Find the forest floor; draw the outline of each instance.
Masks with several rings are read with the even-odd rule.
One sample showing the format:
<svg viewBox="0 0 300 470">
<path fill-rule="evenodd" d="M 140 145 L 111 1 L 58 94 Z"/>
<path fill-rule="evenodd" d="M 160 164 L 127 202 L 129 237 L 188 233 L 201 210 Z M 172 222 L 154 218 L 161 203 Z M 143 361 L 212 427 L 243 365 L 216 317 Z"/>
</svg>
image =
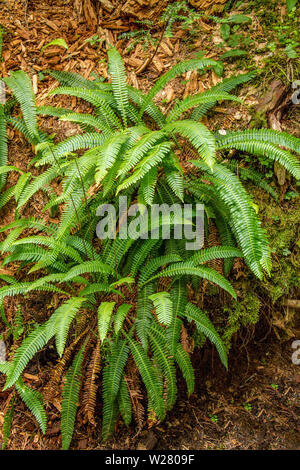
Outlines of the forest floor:
<svg viewBox="0 0 300 470">
<path fill-rule="evenodd" d="M 152 55 L 156 46 L 139 43 L 130 48 L 130 40 L 120 38 L 120 34 L 142 27 L 135 20 L 148 17 L 152 19 L 159 14 L 156 8 L 130 9 L 135 0 L 111 3 L 120 5 L 110 12 L 102 7 L 99 12 L 99 21 L 95 21 L 90 1 L 83 2 L 85 9 L 80 11 L 81 2 L 41 0 L 1 2 L 0 23 L 4 30 L 2 76 L 7 76 L 10 71 L 22 68 L 32 77 L 38 105 L 55 103 L 47 94 L 58 84 L 42 73 L 48 69 L 76 71 L 87 78 L 93 73 L 106 78 L 106 42 L 115 44 L 122 53 L 128 72 L 129 83 L 146 91 L 162 73 L 181 60 L 194 57 L 195 53 L 205 52 L 207 57 L 218 59 L 221 53 L 236 48 L 245 50 L 248 54 L 224 60 L 224 76 L 260 69 L 259 78 L 240 88 L 238 94 L 244 101 L 243 105 L 231 102 L 217 107 L 214 116 L 204 123 L 214 128 L 225 129 L 246 128 L 254 122 L 256 127 L 269 122 L 267 111 L 274 115 L 279 97 L 294 93 L 291 85 L 299 76 L 299 63 L 284 54 L 293 25 L 293 17 L 287 25 L 291 30 L 272 29 L 270 15 L 266 18 L 265 10 L 272 5 L 277 25 L 282 25 L 282 19 L 287 15 L 285 2 L 251 2 L 243 2 L 234 13 L 245 14 L 252 18 L 252 24 L 239 26 L 232 34 L 231 43 L 224 46 L 219 24 L 203 20 L 191 32 L 175 26 L 173 37 L 163 39 L 152 62 L 141 71 L 148 57 Z M 297 289 L 287 284 L 282 270 L 283 294 L 273 306 L 265 288 L 265 309 L 261 314 L 261 318 L 249 336 L 245 329 L 236 335 L 229 357 L 229 372 L 223 369 L 211 348 L 207 347 L 194 354 L 193 361 L 196 368 L 196 392 L 187 400 L 184 384 L 180 382 L 178 403 L 165 422 L 153 425 L 147 423 L 138 433 L 133 425 L 128 429 L 119 421 L 114 437 L 103 446 L 99 428 L 88 427 L 80 421 L 75 430 L 72 449 L 300 449 L 300 366 L 292 363 L 292 341 L 300 338 L 300 325 L 294 314 L 281 304 L 282 297 L 297 299 Z M 60 449 L 59 406 L 50 408 L 47 435 L 42 437 L 31 414 L 22 402 L 18 402 L 12 433 L 8 449 Z M 158 96 L 166 110 L 174 99 L 207 89 L 221 80 L 214 71 L 202 76 L 190 71 L 182 78 L 173 82 Z M 10 162 L 25 170 L 32 157 L 32 150 L 17 131 L 10 130 Z M 31 384 L 42 390 L 49 377 L 49 367 L 42 360 L 29 366 L 24 377 Z M 56 134 L 58 140 L 76 132 L 76 126 L 49 118 L 40 118 L 41 126 L 45 131 Z M 299 136 L 299 106 L 290 106 L 280 118 L 281 129 Z M 286 182 L 280 186 L 280 211 L 291 214 L 297 202 L 291 194 L 297 191 Z M 59 97 L 59 105 L 81 110 L 83 105 L 75 97 Z M 45 201 L 37 198 L 27 211 L 29 216 L 39 215 Z M 64 39 L 69 47 L 49 46 L 41 53 L 42 47 L 58 37 Z M 0 427 L 9 392 L 0 392 Z M 9 205 L 2 213 L 2 225 L 12 221 L 13 213 Z M 33 308 L 37 319 L 43 316 L 38 298 L 27 308 Z M 17 306 L 11 302 L 8 317 L 12 321 Z M 259 194 L 259 204 L 268 204 L 269 198 Z M 153 27 L 153 37 L 159 37 L 160 30 Z M 262 213 L 267 220 L 267 209 L 262 207 Z M 286 256 L 285 263 L 289 262 L 292 250 Z M 298 236 L 296 227 L 292 227 L 294 236 Z M 278 94 L 274 99 L 272 91 L 277 90 Z M 235 276 L 239 287 L 240 276 Z M 0 387 L 5 382 L 0 376 Z"/>
</svg>

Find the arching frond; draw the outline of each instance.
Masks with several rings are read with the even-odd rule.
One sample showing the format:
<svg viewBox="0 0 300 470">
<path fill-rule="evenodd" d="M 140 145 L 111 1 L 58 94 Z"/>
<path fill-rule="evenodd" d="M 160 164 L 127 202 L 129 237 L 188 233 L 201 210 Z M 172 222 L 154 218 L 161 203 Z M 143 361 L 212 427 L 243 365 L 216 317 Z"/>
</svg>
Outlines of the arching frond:
<svg viewBox="0 0 300 470">
<path fill-rule="evenodd" d="M 195 379 L 194 370 L 190 360 L 190 358 L 188 354 L 183 348 L 180 342 L 177 346 L 176 355 L 175 354 L 175 359 L 180 369 L 185 380 L 187 385 L 188 395 L 190 395 L 193 393 L 195 385 Z"/>
<path fill-rule="evenodd" d="M 272 161 L 276 161 L 290 172 L 295 178 L 300 179 L 300 163 L 298 159 L 290 153 L 277 147 L 273 144 L 269 142 L 262 142 L 248 139 L 247 137 L 240 133 L 241 139 L 240 141 L 235 140 L 230 142 L 230 141 L 225 142 L 225 140 L 218 141 L 217 148 L 219 150 L 228 148 L 232 148 L 258 156 L 267 157 Z M 300 152 L 300 145 L 299 147 L 299 154 Z"/>
<path fill-rule="evenodd" d="M 195 321 L 198 330 L 211 340 L 210 341 L 216 346 L 218 351 L 221 361 L 227 369 L 227 353 L 224 345 L 222 340 L 209 319 L 198 307 L 191 303 L 187 303 L 185 310 L 182 316 L 184 316 L 190 321 Z"/>
<path fill-rule="evenodd" d="M 252 201 L 250 197 L 241 184 L 237 177 L 232 173 L 223 165 L 219 164 L 215 164 L 213 173 L 205 169 L 205 165 L 198 161 L 193 161 L 194 165 L 207 172 L 205 178 L 212 181 L 230 212 L 231 216 L 229 223 L 239 243 L 247 264 L 257 277 L 262 278 L 264 268 L 268 273 L 270 270 L 270 250 L 268 246 L 267 240 L 258 217 L 254 209 Z"/>
<path fill-rule="evenodd" d="M 79 395 L 81 386 L 82 364 L 84 356 L 85 345 L 84 344 L 77 354 L 73 362 L 66 375 L 66 382 L 63 388 L 62 397 L 61 422 L 62 448 L 63 450 L 67 450 L 70 446 L 73 434 L 77 408 L 78 406 Z"/>
<path fill-rule="evenodd" d="M 156 311 L 159 322 L 165 325 L 170 325 L 172 321 L 173 311 L 173 307 L 169 292 L 159 292 L 149 296 L 150 300 L 152 300 Z"/>
<path fill-rule="evenodd" d="M 128 92 L 126 84 L 126 73 L 124 65 L 121 57 L 119 53 L 116 48 L 111 48 L 108 50 L 109 68 L 109 72 L 111 76 L 112 80 L 112 87 L 115 100 L 116 100 L 117 106 L 121 114 L 124 126 L 127 127 L 127 121 L 128 99 Z"/>
<path fill-rule="evenodd" d="M 166 132 L 171 133 L 178 133 L 189 140 L 191 144 L 195 147 L 198 152 L 200 156 L 209 167 L 212 168 L 214 164 L 215 160 L 215 156 L 216 148 L 215 139 L 213 135 L 206 126 L 200 123 L 190 120 L 183 120 L 168 124 L 162 129 Z"/>
<path fill-rule="evenodd" d="M 169 81 L 182 74 L 190 70 L 198 69 L 202 69 L 206 67 L 216 65 L 215 61 L 208 59 L 194 59 L 185 61 L 179 63 L 174 66 L 167 72 L 158 79 L 155 84 L 144 98 L 141 106 L 140 113 L 141 118 L 146 109 L 158 92 L 164 88 Z"/>
<path fill-rule="evenodd" d="M 38 391 L 31 388 L 24 384 L 24 383 L 20 378 L 16 384 L 16 388 L 21 398 L 29 409 L 36 419 L 40 427 L 41 431 L 45 434 L 47 426 L 47 416 L 44 410 L 43 403 L 43 397 Z"/>
<path fill-rule="evenodd" d="M 18 71 L 11 72 L 10 76 L 4 79 L 6 84 L 13 92 L 17 100 L 20 105 L 22 111 L 25 124 L 28 131 L 32 139 L 34 139 L 37 143 L 39 140 L 39 136 L 36 116 L 36 112 L 35 99 L 30 78 L 24 71 L 20 70 Z"/>
<path fill-rule="evenodd" d="M 280 132 L 272 129 L 252 129 L 250 130 L 241 130 L 232 132 L 228 132 L 226 135 L 216 134 L 216 138 L 218 143 L 218 147 L 221 148 L 223 145 L 227 147 L 229 144 L 233 144 L 236 142 L 248 142 L 255 141 L 264 142 L 275 145 L 284 147 L 297 153 L 300 153 L 300 139 L 294 136 L 284 132 Z"/>
<path fill-rule="evenodd" d="M 45 346 L 51 337 L 47 335 L 46 325 L 39 325 L 24 339 L 21 345 L 17 350 L 14 357 L 13 361 L 9 369 L 6 382 L 4 389 L 9 388 L 16 383 L 25 368 L 34 355 Z"/>
<path fill-rule="evenodd" d="M 112 313 L 115 305 L 115 302 L 102 302 L 98 308 L 98 330 L 100 341 L 103 343 L 107 335 L 111 322 Z"/>
<path fill-rule="evenodd" d="M 185 112 L 190 109 L 199 105 L 214 102 L 226 100 L 230 100 L 235 101 L 241 103 L 241 100 L 235 96 L 225 92 L 208 92 L 204 93 L 201 93 L 194 95 L 188 97 L 180 101 L 177 101 L 172 109 L 168 114 L 166 122 L 168 123 L 176 120 Z"/>
</svg>

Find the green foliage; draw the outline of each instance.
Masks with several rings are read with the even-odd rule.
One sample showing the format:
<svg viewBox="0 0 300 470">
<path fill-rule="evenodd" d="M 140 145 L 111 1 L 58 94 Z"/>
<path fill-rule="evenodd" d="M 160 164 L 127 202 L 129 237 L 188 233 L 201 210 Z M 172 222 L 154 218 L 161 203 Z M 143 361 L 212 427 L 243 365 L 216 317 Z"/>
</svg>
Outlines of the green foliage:
<svg viewBox="0 0 300 470">
<path fill-rule="evenodd" d="M 128 85 L 123 61 L 115 47 L 108 51 L 110 83 L 86 79 L 75 73 L 58 71 L 48 72 L 62 85 L 51 94 L 65 94 L 85 100 L 94 107 L 90 114 L 76 113 L 72 110 L 45 106 L 37 109 L 29 77 L 23 72 L 13 72 L 6 82 L 13 92 L 22 112 L 22 118 L 14 118 L 2 107 L 0 115 L 0 176 L 4 185 L 4 176 L 11 171 L 19 173 L 18 183 L 0 194 L 0 206 L 14 197 L 17 205 L 16 220 L 0 230 L 7 234 L 0 247 L 5 256 L 3 265 L 17 264 L 23 270 L 19 280 L 5 274 L 0 277 L 5 284 L 0 290 L 0 300 L 10 296 L 28 295 L 32 292 L 59 292 L 60 305 L 47 307 L 47 320 L 25 332 L 20 326 L 13 339 L 23 338 L 10 363 L 0 364 L 0 371 L 7 375 L 5 389 L 13 386 L 34 415 L 44 433 L 46 422 L 40 395 L 23 384 L 21 376 L 30 361 L 54 338 L 57 355 L 68 370 L 62 396 L 61 428 L 63 449 L 69 448 L 73 435 L 82 382 L 89 383 L 89 401 L 82 411 L 94 414 L 98 384 L 102 382 L 102 436 L 105 441 L 113 432 L 119 413 L 128 427 L 135 412 L 132 400 L 134 388 L 132 374 L 141 379 L 148 398 L 148 413 L 161 421 L 177 401 L 176 365 L 186 381 L 188 394 L 193 393 L 195 382 L 194 370 L 190 357 L 181 344 L 182 327 L 207 337 L 216 348 L 223 364 L 227 367 L 226 349 L 231 336 L 221 338 L 209 317 L 194 303 L 188 302 L 188 287 L 214 284 L 231 295 L 236 310 L 239 302 L 232 286 L 226 278 L 236 257 L 243 257 L 252 273 L 261 279 L 271 270 L 270 249 L 253 201 L 240 181 L 248 179 L 274 196 L 277 191 L 250 165 L 240 168 L 240 158 L 244 153 L 282 164 L 294 177 L 299 178 L 299 164 L 294 154 L 299 152 L 299 138 L 265 129 L 228 132 L 225 136 L 215 133 L 198 120 L 217 103 L 226 99 L 240 101 L 228 92 L 251 79 L 252 73 L 228 78 L 207 92 L 176 102 L 166 115 L 153 100 L 169 81 L 190 70 L 205 70 L 216 65 L 215 61 L 199 58 L 180 63 L 160 77 L 146 95 Z M 222 245 L 188 252 L 184 240 L 173 238 L 175 225 L 182 222 L 182 217 L 160 218 L 151 228 L 144 213 L 131 216 L 131 220 L 141 227 L 140 237 L 121 237 L 122 217 L 117 216 L 116 236 L 99 241 L 94 235 L 98 219 L 96 212 L 99 205 L 109 203 L 119 208 L 118 192 L 127 196 L 127 213 L 135 202 L 145 204 L 204 204 L 204 237 L 209 235 L 211 221 L 216 225 Z M 11 125 L 21 131 L 35 147 L 36 154 L 31 163 L 40 170 L 37 176 L 7 165 L 6 125 Z M 82 131 L 56 144 L 37 127 L 37 114 L 45 114 L 80 124 Z M 46 224 L 43 220 L 23 218 L 20 210 L 32 203 L 37 191 L 43 191 L 48 200 L 44 210 L 57 211 L 56 223 Z M 164 20 L 170 33 L 175 23 L 171 20 L 185 11 L 185 2 L 168 9 Z M 242 307 L 239 313 L 229 318 L 230 335 L 239 323 L 246 321 L 247 313 Z M 186 153 L 195 155 L 193 162 L 196 169 L 188 175 L 184 166 Z M 95 347 L 101 358 L 101 365 L 86 366 Z M 216 259 L 224 260 L 224 276 L 208 264 Z M 171 228 L 171 240 L 165 240 L 159 230 L 164 224 Z M 248 22 L 242 15 L 226 18 L 226 24 Z M 157 229 L 157 239 L 144 239 L 150 229 Z M 234 162 L 226 157 L 231 149 L 236 149 Z M 14 334 L 11 325 L 3 320 L 9 335 Z M 58 194 L 51 188 L 54 181 L 60 189 Z M 7 319 L 2 308 L 1 319 Z"/>
<path fill-rule="evenodd" d="M 80 390 L 81 386 L 82 364 L 83 363 L 85 344 L 77 354 L 73 362 L 66 375 L 66 382 L 63 388 L 62 397 L 61 423 L 62 445 L 62 450 L 67 450 L 70 446 L 73 434 Z"/>
</svg>

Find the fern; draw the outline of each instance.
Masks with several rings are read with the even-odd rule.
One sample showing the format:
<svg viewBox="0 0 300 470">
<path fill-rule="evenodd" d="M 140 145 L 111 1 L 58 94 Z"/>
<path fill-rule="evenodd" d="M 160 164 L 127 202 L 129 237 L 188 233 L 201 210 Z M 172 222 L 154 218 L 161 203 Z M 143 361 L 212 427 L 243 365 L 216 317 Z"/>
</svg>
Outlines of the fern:
<svg viewBox="0 0 300 470">
<path fill-rule="evenodd" d="M 173 79 L 177 76 L 194 69 L 202 69 L 205 67 L 216 65 L 215 61 L 207 59 L 191 59 L 177 64 L 167 72 L 159 78 L 155 84 L 144 98 L 141 106 L 139 115 L 141 118 L 144 112 L 158 92 L 166 86 L 169 81 Z"/>
<path fill-rule="evenodd" d="M 200 93 L 200 94 L 188 97 L 181 101 L 176 102 L 174 106 L 168 115 L 166 122 L 169 123 L 175 121 L 179 118 L 181 114 L 194 107 L 199 105 L 208 103 L 226 100 L 230 100 L 238 102 L 241 102 L 241 100 L 233 95 L 231 95 L 225 92 L 221 92 L 217 93 L 209 92 L 211 93 Z"/>
<path fill-rule="evenodd" d="M 74 430 L 74 426 L 75 422 L 79 396 L 81 385 L 81 379 L 83 358 L 84 358 L 85 345 L 84 344 L 77 354 L 73 362 L 66 375 L 66 382 L 63 388 L 62 397 L 61 422 L 62 446 L 62 450 L 67 450 L 70 446 Z"/>
<path fill-rule="evenodd" d="M 65 282 L 79 275 L 86 273 L 94 273 L 109 274 L 113 274 L 114 272 L 112 268 L 108 265 L 107 265 L 100 261 L 87 261 L 71 268 L 62 280 Z"/>
<path fill-rule="evenodd" d="M 147 390 L 148 395 L 154 408 L 154 410 L 160 420 L 164 419 L 165 415 L 165 408 L 162 395 L 163 390 L 162 385 L 151 363 L 151 362 L 142 346 L 133 339 L 126 335 L 129 343 L 132 354 L 140 373 L 144 383 Z"/>
<path fill-rule="evenodd" d="M 195 321 L 198 330 L 210 339 L 210 340 L 216 347 L 218 351 L 221 361 L 227 369 L 227 355 L 225 347 L 220 337 L 216 331 L 213 325 L 206 315 L 198 308 L 194 305 L 188 302 L 185 309 L 184 315 L 187 319 Z"/>
<path fill-rule="evenodd" d="M 204 92 L 204 94 L 209 93 L 218 93 L 229 92 L 239 85 L 245 83 L 249 81 L 256 76 L 256 72 L 252 72 L 231 77 L 225 79 L 220 83 L 211 88 L 208 92 Z M 215 101 L 211 101 L 197 107 L 191 114 L 191 118 L 196 121 L 200 120 L 207 111 L 213 107 L 216 103 Z"/>
<path fill-rule="evenodd" d="M 261 227 L 260 222 L 254 210 L 252 200 L 241 184 L 237 177 L 233 174 L 223 165 L 219 164 L 215 164 L 213 174 L 208 170 L 198 161 L 193 161 L 194 165 L 206 172 L 206 178 L 213 182 L 231 214 L 230 223 L 243 252 L 246 261 L 251 269 L 258 278 L 262 279 L 264 268 L 268 273 L 270 270 L 270 253 L 265 235 Z"/>
<path fill-rule="evenodd" d="M 46 333 L 48 333 L 45 325 L 39 325 L 24 339 L 20 347 L 16 350 L 15 356 L 8 372 L 6 381 L 4 389 L 5 390 L 15 384 L 20 377 L 20 376 L 27 365 L 37 352 L 43 348 L 52 337 Z"/>
<path fill-rule="evenodd" d="M 284 147 L 297 153 L 300 153 L 300 139 L 287 133 L 274 130 L 270 129 L 254 129 L 250 130 L 247 130 L 231 132 L 223 136 L 218 133 L 216 137 L 218 142 L 218 146 L 222 147 L 223 145 L 227 146 L 229 144 L 237 142 L 248 142 L 253 140 L 255 141 L 264 142 L 275 145 Z"/>
<path fill-rule="evenodd" d="M 129 311 L 131 310 L 132 306 L 133 305 L 125 303 L 121 305 L 120 306 L 117 311 L 114 318 L 114 331 L 116 335 L 117 335 L 122 328 L 124 321 Z"/>
<path fill-rule="evenodd" d="M 170 143 L 163 143 L 153 147 L 153 150 L 148 153 L 138 164 L 136 167 L 136 169 L 132 175 L 126 179 L 123 183 L 118 186 L 116 195 L 122 190 L 126 189 L 137 182 L 144 177 L 144 175 L 156 165 L 163 160 L 164 157 L 170 152 L 172 144 Z"/>
<path fill-rule="evenodd" d="M 166 378 L 167 385 L 166 404 L 166 409 L 169 410 L 172 408 L 176 401 L 177 392 L 176 379 L 176 372 L 173 359 L 169 357 L 168 351 L 168 347 L 164 331 L 162 327 L 155 323 L 152 323 L 150 330 L 150 341 L 152 348 L 153 353 L 156 360 L 164 374 Z"/>
<path fill-rule="evenodd" d="M 0 105 L 0 167 L 5 166 L 7 165 L 8 147 L 7 140 L 6 119 L 5 113 L 3 105 Z M 1 190 L 5 183 L 6 177 L 5 179 L 5 174 L 1 174 L 0 179 L 0 190 Z"/>
<path fill-rule="evenodd" d="M 16 384 L 16 388 L 21 398 L 29 409 L 36 419 L 40 427 L 43 434 L 45 434 L 47 425 L 47 417 L 43 405 L 43 398 L 41 394 L 37 391 L 25 385 L 21 379 L 19 379 Z"/>
<path fill-rule="evenodd" d="M 13 418 L 14 412 L 14 396 L 7 407 L 3 420 L 2 428 L 3 440 L 1 450 L 5 450 L 9 442 L 10 437 Z"/>
<path fill-rule="evenodd" d="M 128 391 L 128 386 L 124 378 L 121 379 L 121 380 L 119 393 L 118 398 L 119 409 L 124 422 L 126 426 L 130 426 L 129 425 L 132 419 L 132 408 L 129 390 Z"/>
<path fill-rule="evenodd" d="M 191 395 L 193 393 L 195 385 L 195 379 L 194 370 L 190 360 L 190 358 L 188 354 L 183 348 L 180 342 L 177 346 L 175 358 L 178 365 L 186 382 L 187 385 L 188 395 Z"/>
<path fill-rule="evenodd" d="M 198 152 L 200 156 L 209 167 L 212 168 L 214 164 L 215 160 L 215 155 L 216 149 L 215 140 L 212 133 L 202 124 L 194 121 L 188 120 L 184 120 L 171 123 L 166 125 L 163 129 L 167 132 L 174 133 L 178 133 L 189 140 L 191 144 L 195 147 Z"/>
<path fill-rule="evenodd" d="M 0 278 L 6 285 L 0 288 L 1 316 L 14 341 L 21 335 L 6 320 L 3 301 L 5 297 L 41 292 L 57 293 L 64 299 L 48 320 L 25 335 L 11 363 L 0 363 L 0 371 L 7 375 L 5 389 L 14 385 L 45 432 L 46 418 L 39 393 L 24 386 L 21 375 L 34 356 L 54 337 L 59 358 L 54 381 L 58 383 L 70 362 L 63 388 L 61 429 L 63 449 L 69 448 L 73 434 L 84 366 L 87 370 L 81 410 L 90 424 L 95 425 L 98 409 L 96 402 L 100 361 L 104 364 L 102 379 L 102 434 L 104 441 L 113 433 L 119 413 L 128 427 L 142 394 L 137 384 L 141 376 L 148 399 L 148 412 L 160 421 L 177 401 L 176 366 L 182 371 L 189 395 L 194 391 L 195 375 L 190 357 L 180 342 L 183 329 L 189 333 L 195 329 L 215 345 L 223 364 L 227 367 L 226 351 L 219 334 L 207 315 L 188 301 L 188 290 L 210 281 L 236 298 L 234 289 L 227 279 L 206 264 L 218 259 L 224 260 L 224 273 L 229 274 L 235 257 L 243 257 L 253 273 L 261 279 L 271 270 L 270 251 L 254 202 L 239 180 L 248 180 L 276 196 L 274 189 L 248 163 L 247 168 L 237 168 L 237 160 L 227 159 L 227 150 L 232 149 L 281 163 L 294 177 L 299 177 L 299 164 L 292 152 L 299 153 L 299 138 L 267 129 L 228 132 L 225 136 L 197 121 L 219 100 L 240 101 L 229 93 L 232 89 L 252 78 L 252 73 L 229 78 L 203 93 L 180 100 L 165 114 L 153 100 L 171 79 L 192 69 L 204 70 L 217 64 L 210 59 L 194 59 L 178 64 L 161 77 L 147 94 L 126 84 L 126 73 L 121 57 L 114 47 L 108 50 L 110 83 L 87 79 L 71 72 L 53 71 L 48 73 L 62 85 L 50 94 L 58 96 L 65 94 L 82 99 L 93 105 L 94 111 L 88 114 L 51 106 L 36 107 L 29 77 L 23 72 L 15 72 L 6 80 L 15 97 L 0 110 L 0 184 L 8 172 L 14 172 L 15 185 L 0 194 L 0 207 L 13 198 L 17 205 L 15 220 L 0 229 L 4 234 L 0 247 L 5 256 L 2 266 L 12 263 L 14 271 L 22 271 L 22 277 L 1 274 Z M 190 252 L 185 248 L 186 240 L 173 238 L 173 226 L 188 222 L 178 215 L 162 216 L 152 223 L 144 210 L 134 217 L 128 236 L 124 238 L 122 208 L 117 196 L 121 192 L 127 199 L 125 210 L 129 217 L 134 204 L 204 204 L 204 235 L 211 238 L 216 228 L 221 245 Z M 30 164 L 40 168 L 37 176 L 7 164 L 6 125 L 24 134 L 36 153 Z M 79 124 L 83 132 L 57 143 L 37 126 L 36 115 L 48 115 Z M 101 204 L 112 204 L 119 213 L 116 238 L 95 240 L 98 209 Z M 56 221 L 49 225 L 41 219 L 24 219 L 22 209 L 41 189 L 48 199 L 44 207 Z M 194 162 L 197 176 L 186 166 L 185 159 L 190 153 L 200 155 Z M 171 227 L 171 240 L 164 240 L 160 227 Z M 14 106 L 19 103 L 22 113 L 18 118 L 10 115 Z M 149 232 L 158 238 L 148 240 Z M 83 345 L 73 360 L 74 352 Z"/>
<path fill-rule="evenodd" d="M 73 320 L 81 307 L 83 303 L 86 299 L 79 297 L 73 297 L 63 304 L 53 313 L 51 317 L 48 321 L 46 325 L 47 332 L 46 332 L 49 337 L 55 336 L 56 342 L 56 348 L 58 353 L 60 357 L 62 357 L 65 347 L 70 326 Z"/>
<path fill-rule="evenodd" d="M 154 280 L 155 279 L 162 277 L 187 276 L 187 275 L 194 276 L 198 276 L 201 278 L 205 279 L 218 285 L 226 291 L 236 299 L 236 295 L 234 290 L 230 283 L 226 279 L 213 269 L 203 266 L 199 267 L 195 267 L 193 263 L 189 262 L 185 262 L 181 263 L 174 263 L 172 266 L 165 269 L 145 282 L 145 284 Z"/>
<path fill-rule="evenodd" d="M 102 434 L 103 440 L 105 441 L 109 438 L 113 431 L 118 411 L 116 398 L 119 391 L 120 383 L 123 377 L 123 373 L 129 350 L 126 340 L 119 340 L 114 342 L 109 358 L 108 363 L 103 372 L 103 411 Z"/>
<path fill-rule="evenodd" d="M 172 321 L 172 316 L 173 310 L 172 302 L 170 298 L 170 294 L 167 292 L 159 292 L 149 296 L 150 300 L 152 300 L 156 310 L 157 315 L 159 322 L 165 325 L 170 325 Z"/>
<path fill-rule="evenodd" d="M 4 79 L 7 86 L 12 90 L 20 105 L 23 115 L 25 124 L 28 132 L 30 136 L 34 141 L 39 142 L 40 138 L 39 137 L 36 114 L 36 110 L 34 94 L 29 76 L 25 72 L 20 70 L 20 71 L 11 72 L 10 76 Z"/>
<path fill-rule="evenodd" d="M 112 48 L 108 50 L 109 67 L 109 71 L 112 79 L 112 86 L 114 97 L 116 101 L 117 105 L 122 117 L 124 127 L 127 127 L 127 120 L 128 98 L 128 93 L 126 85 L 126 73 L 122 59 L 116 48 Z"/>
<path fill-rule="evenodd" d="M 226 143 L 225 140 L 219 141 L 218 146 L 218 150 L 229 148 L 233 148 L 239 150 L 259 156 L 267 157 L 271 160 L 276 161 L 290 172 L 295 178 L 300 179 L 300 164 L 296 157 L 295 157 L 290 153 L 277 147 L 273 144 L 269 142 L 262 142 L 248 139 L 241 134 L 241 141 L 233 140 Z M 299 150 L 300 153 L 300 147 Z"/>
<path fill-rule="evenodd" d="M 103 343 L 107 335 L 111 322 L 111 318 L 112 314 L 115 304 L 115 302 L 102 302 L 99 307 L 98 310 L 98 329 L 100 341 Z"/>
</svg>

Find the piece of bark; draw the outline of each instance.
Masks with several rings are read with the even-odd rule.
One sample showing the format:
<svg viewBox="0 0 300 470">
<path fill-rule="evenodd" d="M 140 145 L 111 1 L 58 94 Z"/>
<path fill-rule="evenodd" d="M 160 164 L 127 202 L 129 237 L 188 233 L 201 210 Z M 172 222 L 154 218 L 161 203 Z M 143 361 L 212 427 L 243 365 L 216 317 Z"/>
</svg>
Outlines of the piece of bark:
<svg viewBox="0 0 300 470">
<path fill-rule="evenodd" d="M 90 29 L 95 29 L 97 25 L 98 22 L 96 14 L 93 6 L 91 2 L 91 0 L 84 0 L 83 8 L 83 12 L 86 20 Z"/>
</svg>

